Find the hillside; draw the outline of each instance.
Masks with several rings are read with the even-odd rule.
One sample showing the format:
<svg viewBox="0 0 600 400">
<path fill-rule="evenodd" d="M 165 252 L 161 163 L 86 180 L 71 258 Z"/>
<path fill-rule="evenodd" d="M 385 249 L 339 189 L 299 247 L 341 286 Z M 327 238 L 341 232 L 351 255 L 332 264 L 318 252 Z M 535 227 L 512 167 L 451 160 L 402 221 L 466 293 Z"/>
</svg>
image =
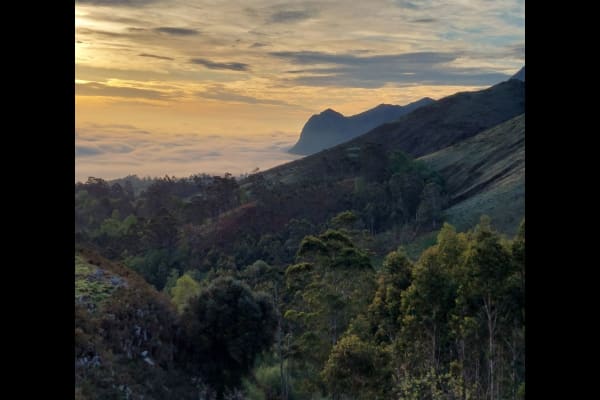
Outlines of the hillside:
<svg viewBox="0 0 600 400">
<path fill-rule="evenodd" d="M 517 80 L 509 80 L 483 90 L 474 92 L 463 92 L 452 95 L 420 108 L 402 117 L 398 121 L 382 125 L 348 142 L 292 162 L 271 169 L 262 173 L 266 179 L 288 183 L 302 181 L 312 181 L 325 179 L 337 169 L 341 175 L 350 175 L 340 170 L 352 155 L 363 150 L 368 146 L 379 146 L 388 151 L 400 150 L 415 158 L 437 151 L 473 136 L 485 130 L 514 117 L 524 112 L 524 83 Z"/>
<path fill-rule="evenodd" d="M 439 229 L 445 215 L 460 225 L 470 223 L 477 214 L 489 211 L 495 200 L 481 200 L 505 192 L 489 191 L 472 201 L 485 208 L 480 210 L 466 200 L 480 193 L 470 187 L 481 188 L 479 181 L 456 184 L 456 179 L 442 163 L 428 164 L 421 160 L 410 160 L 448 148 L 524 113 L 524 82 L 510 80 L 481 91 L 458 93 L 422 107 L 392 123 L 385 124 L 351 141 L 238 181 L 232 177 L 197 176 L 183 179 L 159 179 L 138 195 L 112 187 L 106 183 L 92 181 L 76 186 L 76 227 L 81 239 L 98 243 L 108 257 L 127 257 L 130 266 L 138 271 L 146 271 L 144 277 L 161 290 L 171 269 L 192 268 L 205 271 L 220 265 L 242 267 L 260 259 L 277 264 L 291 262 L 302 235 L 318 232 L 338 213 L 351 210 L 357 219 L 354 228 L 367 231 L 375 240 L 370 249 L 379 257 L 398 243 L 409 245 L 416 238 Z M 475 146 L 474 164 L 468 164 L 470 158 L 459 156 L 464 148 L 456 146 L 453 169 L 470 171 L 479 162 L 494 158 L 478 160 L 480 150 Z M 518 218 L 520 208 L 505 200 L 494 212 L 497 216 L 503 207 Z M 501 223 L 502 230 L 514 231 L 516 224 Z M 480 170 L 475 170 L 471 179 L 476 179 Z M 464 217 L 461 210 L 474 212 Z M 488 151 L 496 151 L 491 144 Z M 504 157 L 502 147 L 499 154 Z"/>
<path fill-rule="evenodd" d="M 520 220 L 524 214 L 525 172 L 525 115 L 522 114 L 464 141 L 419 158 L 441 174 L 445 181 L 447 190 L 451 195 L 449 206 L 445 211 L 449 222 L 461 229 L 465 229 L 477 223 L 481 214 L 488 214 L 498 229 L 511 235 L 515 234 Z"/>
<path fill-rule="evenodd" d="M 404 106 L 381 104 L 374 108 L 352 116 L 346 117 L 330 108 L 317 115 L 313 115 L 303 127 L 299 140 L 289 151 L 291 153 L 305 155 L 311 154 L 347 141 L 364 133 L 384 123 L 393 121 L 423 106 L 433 103 L 431 98 L 424 98 Z"/>
<path fill-rule="evenodd" d="M 75 255 L 75 399 L 115 398 L 135 398 L 158 399 L 172 398 L 189 399 L 196 398 L 188 376 L 174 366 L 176 355 L 177 332 L 175 328 L 177 322 L 175 310 L 168 297 L 158 292 L 140 276 L 129 268 L 104 258 L 91 249 L 78 247 Z"/>
</svg>

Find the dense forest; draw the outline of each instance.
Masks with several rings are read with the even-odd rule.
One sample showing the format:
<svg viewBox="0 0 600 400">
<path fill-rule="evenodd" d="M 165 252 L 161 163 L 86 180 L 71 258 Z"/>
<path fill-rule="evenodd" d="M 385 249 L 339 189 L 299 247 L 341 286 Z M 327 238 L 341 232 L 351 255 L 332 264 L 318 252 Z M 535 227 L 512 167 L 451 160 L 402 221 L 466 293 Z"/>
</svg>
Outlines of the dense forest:
<svg viewBox="0 0 600 400">
<path fill-rule="evenodd" d="M 316 234 L 326 228 L 345 224 L 355 230 L 371 253 L 383 255 L 400 241 L 411 241 L 418 233 L 431 231 L 441 226 L 441 210 L 445 203 L 443 179 L 423 163 L 412 160 L 401 152 L 386 154 L 380 146 L 371 146 L 358 155 L 335 161 L 341 173 L 332 172 L 314 179 L 288 183 L 267 181 L 262 175 L 252 175 L 240 181 L 228 174 L 221 176 L 199 175 L 181 179 L 170 177 L 157 179 L 137 197 L 131 182 L 110 184 L 102 179 L 92 178 L 75 186 L 75 227 L 77 239 L 96 245 L 109 258 L 122 261 L 159 290 L 163 290 L 168 282 L 191 270 L 198 274 L 206 274 L 211 270 L 238 269 L 259 259 L 274 265 L 285 265 L 293 262 L 300 241 L 308 234 Z"/>
<path fill-rule="evenodd" d="M 343 203 L 345 193 L 334 186 L 330 204 L 303 204 L 306 218 L 280 223 L 277 217 L 294 209 L 283 204 L 296 196 L 327 188 L 319 182 L 296 195 L 252 177 L 240 182 L 229 175 L 157 179 L 137 197 L 131 185 L 92 179 L 76 186 L 76 351 L 77 397 L 82 398 L 178 398 L 319 399 L 515 399 L 524 397 L 524 221 L 512 241 L 495 231 L 486 217 L 470 231 L 460 233 L 439 219 L 444 190 L 440 177 L 402 154 L 391 154 L 389 171 L 377 171 L 381 179 L 370 184 L 379 189 L 373 197 L 362 200 L 357 182 L 349 190 L 354 203 Z M 434 243 L 413 260 L 401 246 L 381 254 L 375 244 L 378 232 L 393 230 L 417 232 L 424 227 L 437 233 Z M 395 217 L 378 219 L 375 210 Z M 340 205 L 354 208 L 337 212 Z"/>
</svg>

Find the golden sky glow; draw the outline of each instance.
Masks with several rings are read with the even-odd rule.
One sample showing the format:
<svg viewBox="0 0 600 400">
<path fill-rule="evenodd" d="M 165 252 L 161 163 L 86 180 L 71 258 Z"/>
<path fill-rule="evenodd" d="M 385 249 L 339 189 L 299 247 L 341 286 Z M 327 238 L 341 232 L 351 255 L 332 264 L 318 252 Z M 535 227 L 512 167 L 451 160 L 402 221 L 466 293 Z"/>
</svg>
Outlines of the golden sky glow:
<svg viewBox="0 0 600 400">
<path fill-rule="evenodd" d="M 173 174 L 183 177 L 194 173 L 248 172 L 256 167 L 263 169 L 296 158 L 284 152 L 295 142 L 304 123 L 312 115 L 330 107 L 348 116 L 384 103 L 403 105 L 426 96 L 436 99 L 459 91 L 480 89 L 505 80 L 524 64 L 524 1 L 515 0 L 477 1 L 397 0 L 377 0 L 365 2 L 319 1 L 117 0 L 86 0 L 75 3 L 76 38 L 76 179 L 85 180 L 89 175 L 110 179 L 133 173 L 143 176 Z"/>
</svg>

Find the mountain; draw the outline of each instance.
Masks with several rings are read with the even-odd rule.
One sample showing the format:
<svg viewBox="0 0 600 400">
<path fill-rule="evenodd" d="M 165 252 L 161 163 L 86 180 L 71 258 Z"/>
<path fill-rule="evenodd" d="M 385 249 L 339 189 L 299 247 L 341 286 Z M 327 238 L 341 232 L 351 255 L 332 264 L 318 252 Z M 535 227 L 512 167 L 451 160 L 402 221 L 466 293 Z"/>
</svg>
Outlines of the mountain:
<svg viewBox="0 0 600 400">
<path fill-rule="evenodd" d="M 462 92 L 446 97 L 428 105 L 419 108 L 395 121 L 381 125 L 362 135 L 347 142 L 292 162 L 271 169 L 263 173 L 265 178 L 289 183 L 296 181 L 314 181 L 324 179 L 332 168 L 340 169 L 350 161 L 356 151 L 371 146 L 378 146 L 388 151 L 400 150 L 416 158 L 437 151 L 474 136 L 483 131 L 519 115 L 524 112 L 525 83 L 521 81 L 513 79 L 502 82 L 484 90 L 471 92 Z"/>
<path fill-rule="evenodd" d="M 525 80 L 525 66 L 523 66 L 517 73 L 513 75 L 510 79 L 514 79 L 519 80 L 524 82 Z"/>
<path fill-rule="evenodd" d="M 393 121 L 423 106 L 433 103 L 432 99 L 426 97 L 417 101 L 404 106 L 381 104 L 374 108 L 353 116 L 347 117 L 329 108 L 318 115 L 313 115 L 303 127 L 299 140 L 289 151 L 291 153 L 305 155 L 311 154 L 349 140 L 368 131 L 373 128 L 387 122 Z"/>
</svg>

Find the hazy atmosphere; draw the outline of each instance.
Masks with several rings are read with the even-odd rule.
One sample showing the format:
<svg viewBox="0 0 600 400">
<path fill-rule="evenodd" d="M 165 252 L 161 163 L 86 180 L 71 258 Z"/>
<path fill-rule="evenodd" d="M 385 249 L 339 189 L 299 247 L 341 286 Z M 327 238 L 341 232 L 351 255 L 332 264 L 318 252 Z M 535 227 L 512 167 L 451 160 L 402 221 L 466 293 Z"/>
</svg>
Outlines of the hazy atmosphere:
<svg viewBox="0 0 600 400">
<path fill-rule="evenodd" d="M 285 152 L 295 143 L 306 119 L 328 107 L 349 116 L 382 103 L 402 105 L 426 96 L 436 99 L 460 91 L 481 89 L 509 78 L 524 65 L 524 0 L 481 1 L 428 1 L 379 0 L 353 4 L 337 1 L 270 1 L 85 0 L 76 2 L 75 12 L 76 34 L 76 181 L 91 176 L 109 179 L 136 173 L 141 176 L 188 175 L 201 172 L 237 174 L 270 167 L 299 157 Z"/>
</svg>

